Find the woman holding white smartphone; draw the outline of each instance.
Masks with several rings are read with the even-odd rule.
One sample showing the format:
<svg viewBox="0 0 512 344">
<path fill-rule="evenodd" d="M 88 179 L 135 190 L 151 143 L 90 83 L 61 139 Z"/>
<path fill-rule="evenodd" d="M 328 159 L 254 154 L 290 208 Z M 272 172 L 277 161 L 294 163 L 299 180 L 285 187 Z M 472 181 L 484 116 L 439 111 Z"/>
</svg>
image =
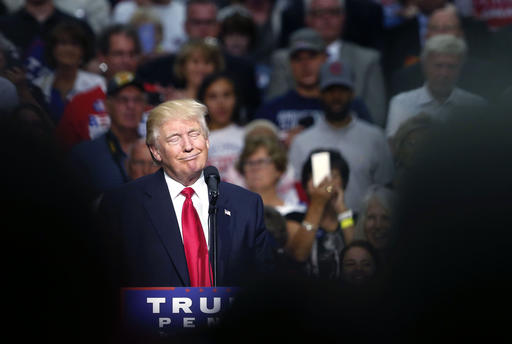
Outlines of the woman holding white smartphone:
<svg viewBox="0 0 512 344">
<path fill-rule="evenodd" d="M 343 247 L 352 241 L 354 232 L 354 223 L 351 210 L 346 207 L 344 199 L 344 190 L 348 182 L 349 170 L 348 164 L 339 152 L 331 150 L 318 150 L 311 153 L 302 170 L 302 185 L 309 199 L 309 204 L 305 213 L 295 213 L 287 215 L 289 240 L 287 246 L 287 251 L 296 261 L 304 263 L 308 274 L 315 277 L 330 279 L 336 279 L 340 277 L 341 267 L 340 254 Z"/>
</svg>

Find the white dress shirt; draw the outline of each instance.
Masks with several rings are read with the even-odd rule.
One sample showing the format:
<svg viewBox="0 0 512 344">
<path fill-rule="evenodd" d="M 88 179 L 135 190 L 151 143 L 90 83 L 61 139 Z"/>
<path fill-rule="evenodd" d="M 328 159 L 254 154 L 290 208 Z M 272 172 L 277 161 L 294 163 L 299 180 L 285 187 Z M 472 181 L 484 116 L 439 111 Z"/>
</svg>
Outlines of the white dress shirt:
<svg viewBox="0 0 512 344">
<path fill-rule="evenodd" d="M 342 46 L 342 41 L 340 40 L 336 40 L 329 44 L 326 48 L 326 49 L 328 56 L 328 61 L 335 61 L 340 59 L 340 53 Z"/>
<path fill-rule="evenodd" d="M 392 137 L 400 127 L 400 125 L 408 119 L 422 113 L 430 115 L 437 119 L 445 119 L 455 107 L 464 106 L 482 106 L 486 104 L 485 99 L 479 96 L 455 87 L 449 97 L 442 103 L 439 102 L 431 95 L 425 83 L 422 87 L 395 95 L 390 102 L 386 128 L 386 133 L 387 137 Z"/>
<path fill-rule="evenodd" d="M 208 233 L 208 212 L 209 206 L 208 189 L 202 173 L 200 177 L 194 184 L 190 186 L 195 192 L 192 196 L 192 202 L 199 216 L 207 245 L 209 246 Z M 182 223 L 181 224 L 183 204 L 186 198 L 180 192 L 187 186 L 185 186 L 173 179 L 166 173 L 164 173 L 166 184 L 167 184 L 178 222 L 179 227 L 182 240 L 183 240 Z"/>
</svg>

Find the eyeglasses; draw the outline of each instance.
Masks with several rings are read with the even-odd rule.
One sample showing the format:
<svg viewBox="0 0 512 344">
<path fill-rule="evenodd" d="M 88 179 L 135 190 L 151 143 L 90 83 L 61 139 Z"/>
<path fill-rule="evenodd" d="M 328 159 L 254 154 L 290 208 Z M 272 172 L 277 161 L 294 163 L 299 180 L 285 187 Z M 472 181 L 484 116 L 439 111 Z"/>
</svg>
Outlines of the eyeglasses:
<svg viewBox="0 0 512 344">
<path fill-rule="evenodd" d="M 342 14 L 344 10 L 340 7 L 331 7 L 329 8 L 315 9 L 311 9 L 309 12 L 310 15 L 314 17 L 331 16 L 337 16 Z"/>
<path fill-rule="evenodd" d="M 273 162 L 271 158 L 269 157 L 267 158 L 260 159 L 254 160 L 248 160 L 244 162 L 244 166 L 253 168 L 256 167 L 263 167 L 272 163 Z"/>
</svg>

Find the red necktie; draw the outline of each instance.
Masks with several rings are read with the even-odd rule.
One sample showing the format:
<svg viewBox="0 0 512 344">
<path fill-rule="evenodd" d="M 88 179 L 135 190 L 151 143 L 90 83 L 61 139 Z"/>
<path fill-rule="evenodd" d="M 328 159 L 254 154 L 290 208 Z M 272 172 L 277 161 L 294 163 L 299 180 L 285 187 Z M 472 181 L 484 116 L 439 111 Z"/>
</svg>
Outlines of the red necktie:
<svg viewBox="0 0 512 344">
<path fill-rule="evenodd" d="M 191 199 L 194 192 L 193 188 L 187 187 L 180 192 L 186 197 L 182 211 L 182 234 L 190 280 L 192 287 L 211 287 L 210 274 L 210 267 L 208 257 L 208 249 L 199 217 Z"/>
</svg>

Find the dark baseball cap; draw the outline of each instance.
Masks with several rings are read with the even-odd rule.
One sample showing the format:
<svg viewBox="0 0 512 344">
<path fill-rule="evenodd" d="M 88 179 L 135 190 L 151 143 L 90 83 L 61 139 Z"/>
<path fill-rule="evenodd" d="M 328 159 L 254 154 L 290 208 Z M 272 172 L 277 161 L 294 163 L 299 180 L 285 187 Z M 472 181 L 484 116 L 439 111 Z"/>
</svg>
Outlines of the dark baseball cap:
<svg viewBox="0 0 512 344">
<path fill-rule="evenodd" d="M 116 73 L 109 81 L 107 88 L 107 96 L 111 96 L 116 94 L 125 87 L 132 86 L 138 87 L 141 91 L 145 91 L 143 83 L 135 77 L 133 73 L 125 71 Z"/>
<path fill-rule="evenodd" d="M 347 87 L 353 90 L 354 86 L 354 75 L 352 70 L 349 65 L 345 63 L 340 60 L 335 60 L 331 61 L 328 61 L 321 66 L 320 73 L 320 89 L 323 90 L 330 86 L 338 85 Z"/>
<path fill-rule="evenodd" d="M 319 52 L 325 52 L 325 44 L 322 38 L 319 33 L 314 30 L 310 28 L 303 28 L 294 32 L 290 37 L 289 52 L 290 56 L 301 50 L 305 50 Z"/>
</svg>

